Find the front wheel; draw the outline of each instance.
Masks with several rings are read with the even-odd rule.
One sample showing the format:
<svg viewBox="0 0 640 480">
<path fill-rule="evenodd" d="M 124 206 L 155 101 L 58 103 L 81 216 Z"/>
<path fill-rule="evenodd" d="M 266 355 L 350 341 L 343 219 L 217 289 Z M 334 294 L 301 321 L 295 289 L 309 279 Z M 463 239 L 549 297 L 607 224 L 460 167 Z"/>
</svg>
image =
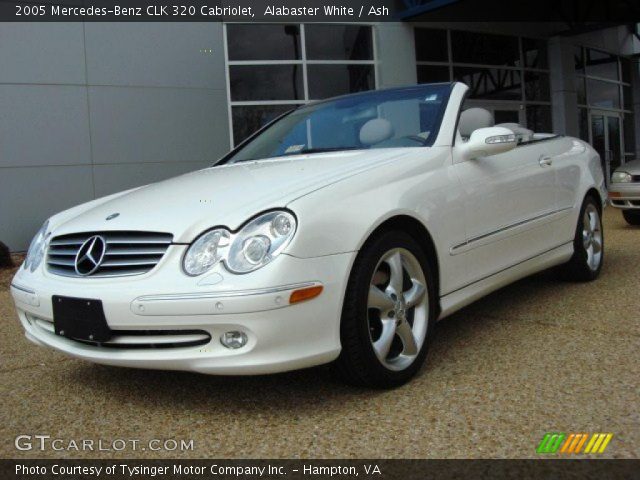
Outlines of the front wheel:
<svg viewBox="0 0 640 480">
<path fill-rule="evenodd" d="M 574 253 L 570 261 L 560 267 L 561 273 L 566 279 L 574 281 L 591 281 L 597 278 L 601 270 L 604 258 L 604 236 L 601 219 L 601 209 L 596 199 L 591 196 L 587 196 L 584 201 L 579 217 L 574 240 Z"/>
<path fill-rule="evenodd" d="M 435 284 L 430 261 L 415 240 L 403 231 L 393 231 L 384 233 L 370 240 L 360 252 L 353 267 L 346 292 L 341 323 L 341 335 L 342 351 L 336 363 L 337 369 L 350 384 L 379 388 L 391 388 L 405 383 L 418 371 L 425 359 L 436 312 Z"/>
<path fill-rule="evenodd" d="M 636 226 L 640 225 L 640 210 L 623 210 L 622 212 L 623 216 L 627 223 L 631 225 Z"/>
</svg>

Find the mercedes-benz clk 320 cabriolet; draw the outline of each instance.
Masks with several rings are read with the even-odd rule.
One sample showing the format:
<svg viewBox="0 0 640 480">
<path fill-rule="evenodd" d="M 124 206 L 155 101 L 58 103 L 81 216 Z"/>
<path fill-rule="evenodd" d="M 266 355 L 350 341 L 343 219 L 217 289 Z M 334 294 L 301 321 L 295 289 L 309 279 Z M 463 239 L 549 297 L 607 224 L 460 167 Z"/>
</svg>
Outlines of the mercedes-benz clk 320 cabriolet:
<svg viewBox="0 0 640 480">
<path fill-rule="evenodd" d="M 109 365 L 194 371 L 212 374 L 265 374 L 331 363 L 351 383 L 386 388 L 406 382 L 423 364 L 435 322 L 488 293 L 525 276 L 556 265 L 565 277 L 581 281 L 596 279 L 603 263 L 602 207 L 606 192 L 599 156 L 589 145 L 575 138 L 535 133 L 516 124 L 495 125 L 488 110 L 463 107 L 467 85 L 446 83 L 375 91 L 340 97 L 303 106 L 273 121 L 209 168 L 86 203 L 51 217 L 38 232 L 10 288 L 28 339 L 81 359 Z"/>
</svg>

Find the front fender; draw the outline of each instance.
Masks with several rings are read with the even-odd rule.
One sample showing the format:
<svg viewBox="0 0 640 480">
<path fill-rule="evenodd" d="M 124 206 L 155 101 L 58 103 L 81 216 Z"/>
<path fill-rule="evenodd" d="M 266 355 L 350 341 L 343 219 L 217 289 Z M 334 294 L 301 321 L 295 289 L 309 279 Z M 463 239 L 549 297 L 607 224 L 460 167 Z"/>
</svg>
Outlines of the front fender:
<svg viewBox="0 0 640 480">
<path fill-rule="evenodd" d="M 377 227 L 390 218 L 400 215 L 413 217 L 424 225 L 431 235 L 436 248 L 439 264 L 447 266 L 442 275 L 453 278 L 457 273 L 461 279 L 465 266 L 455 264 L 458 258 L 448 256 L 449 246 L 465 241 L 464 216 L 464 204 L 461 190 L 451 164 L 450 147 L 431 148 L 428 153 L 419 148 L 412 158 L 403 158 L 366 173 L 341 181 L 295 200 L 287 205 L 298 217 L 297 233 L 286 251 L 290 255 L 303 258 L 332 255 L 340 253 L 358 251 Z"/>
</svg>

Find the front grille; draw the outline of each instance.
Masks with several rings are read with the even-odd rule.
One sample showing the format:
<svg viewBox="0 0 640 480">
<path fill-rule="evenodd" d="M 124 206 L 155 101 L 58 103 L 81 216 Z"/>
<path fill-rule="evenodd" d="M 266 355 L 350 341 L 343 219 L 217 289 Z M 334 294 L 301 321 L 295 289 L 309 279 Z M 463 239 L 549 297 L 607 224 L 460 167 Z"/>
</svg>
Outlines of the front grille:
<svg viewBox="0 0 640 480">
<path fill-rule="evenodd" d="M 52 273 L 59 275 L 75 277 L 105 277 L 139 275 L 150 271 L 162 258 L 172 241 L 173 235 L 166 233 L 127 231 L 110 231 L 106 232 L 90 232 L 70 234 L 54 237 L 49 244 L 47 252 L 47 269 Z M 88 275 L 79 275 L 76 270 L 76 257 L 83 244 L 94 236 L 100 236 L 106 243 L 103 260 L 94 271 Z"/>
</svg>

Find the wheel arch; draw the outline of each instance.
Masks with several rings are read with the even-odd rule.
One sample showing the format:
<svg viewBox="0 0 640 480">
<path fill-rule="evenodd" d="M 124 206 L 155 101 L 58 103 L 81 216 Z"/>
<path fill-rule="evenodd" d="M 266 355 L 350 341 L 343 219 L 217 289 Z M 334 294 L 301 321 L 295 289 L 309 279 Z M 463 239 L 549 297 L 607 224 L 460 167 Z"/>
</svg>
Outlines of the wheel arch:
<svg viewBox="0 0 640 480">
<path fill-rule="evenodd" d="M 603 208 L 604 204 L 604 200 L 601 195 L 597 188 L 594 187 L 590 187 L 586 192 L 583 198 L 583 202 L 587 197 L 592 196 L 597 200 L 600 213 L 601 215 Z"/>
<path fill-rule="evenodd" d="M 433 275 L 435 282 L 435 289 L 437 301 L 437 315 L 440 315 L 440 266 L 435 243 L 432 236 L 426 226 L 419 220 L 412 216 L 404 214 L 399 214 L 386 219 L 371 231 L 358 250 L 360 251 L 365 245 L 378 235 L 384 232 L 398 230 L 405 232 L 411 236 L 419 245 L 432 262 L 432 266 L 435 270 Z"/>
</svg>

